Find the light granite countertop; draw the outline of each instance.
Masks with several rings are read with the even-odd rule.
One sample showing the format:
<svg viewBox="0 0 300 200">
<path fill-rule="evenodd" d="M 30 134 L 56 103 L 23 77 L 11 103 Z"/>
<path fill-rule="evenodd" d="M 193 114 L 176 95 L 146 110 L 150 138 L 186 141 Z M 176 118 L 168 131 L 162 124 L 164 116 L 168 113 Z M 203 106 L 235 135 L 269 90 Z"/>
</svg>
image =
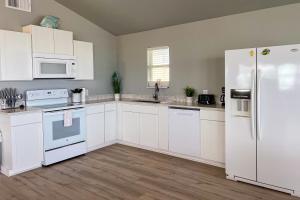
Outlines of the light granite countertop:
<svg viewBox="0 0 300 200">
<path fill-rule="evenodd" d="M 140 104 L 147 105 L 151 104 L 152 105 L 163 106 L 188 108 L 203 110 L 209 110 L 220 111 L 224 112 L 225 111 L 225 107 L 217 104 L 218 105 L 203 105 L 195 103 L 190 104 L 183 102 L 167 102 L 155 103 L 141 102 L 137 102 L 141 99 L 123 99 L 118 102 L 123 102 L 135 104 Z M 23 109 L 18 108 L 2 110 L 1 109 L 0 114 L 6 114 L 11 115 L 24 114 L 32 112 L 42 112 L 42 109 L 37 107 L 26 107 Z M 88 106 L 96 104 L 100 104 L 112 102 L 115 102 L 115 100 L 111 98 L 107 99 L 95 100 L 89 100 L 85 102 L 77 104 L 76 105 Z"/>
</svg>

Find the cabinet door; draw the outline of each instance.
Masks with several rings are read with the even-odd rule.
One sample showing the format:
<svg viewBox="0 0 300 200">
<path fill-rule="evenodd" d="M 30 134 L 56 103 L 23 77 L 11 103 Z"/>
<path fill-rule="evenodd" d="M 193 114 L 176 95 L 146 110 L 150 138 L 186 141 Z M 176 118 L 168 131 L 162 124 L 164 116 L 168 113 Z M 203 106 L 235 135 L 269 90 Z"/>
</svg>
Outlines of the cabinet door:
<svg viewBox="0 0 300 200">
<path fill-rule="evenodd" d="M 225 123 L 223 122 L 211 121 L 205 120 L 201 120 L 201 156 L 202 158 L 218 162 L 224 163 L 225 161 Z"/>
<path fill-rule="evenodd" d="M 81 80 L 93 80 L 94 78 L 94 74 L 93 47 L 93 43 L 84 42 L 80 41 L 74 41 L 74 55 L 76 58 L 77 62 L 76 79 Z"/>
<path fill-rule="evenodd" d="M 168 150 L 169 148 L 169 132 L 168 115 L 168 107 L 166 106 L 160 106 L 159 109 L 159 148 L 164 150 Z"/>
<path fill-rule="evenodd" d="M 54 54 L 54 44 L 53 29 L 44 27 L 36 26 L 31 26 L 32 42 L 32 47 L 33 53 L 52 54 Z"/>
<path fill-rule="evenodd" d="M 41 166 L 43 158 L 43 138 L 42 123 L 35 123 L 33 124 L 24 125 L 20 126 L 12 127 L 11 131 L 12 137 L 12 147 L 13 163 L 12 170 L 17 173 Z"/>
<path fill-rule="evenodd" d="M 108 143 L 116 140 L 117 138 L 117 126 L 116 111 L 109 111 L 105 112 L 105 142 Z"/>
<path fill-rule="evenodd" d="M 62 55 L 68 55 L 73 56 L 73 34 L 72 32 L 60 30 L 54 29 L 54 49 L 55 54 Z"/>
<path fill-rule="evenodd" d="M 98 113 L 87 115 L 87 140 L 88 150 L 94 150 L 101 147 L 104 143 L 104 112 L 102 113 Z"/>
<path fill-rule="evenodd" d="M 122 130 L 123 140 L 134 144 L 139 144 L 139 113 L 129 112 L 124 111 L 123 113 L 122 111 Z"/>
<path fill-rule="evenodd" d="M 145 114 L 141 113 L 140 116 L 140 143 L 141 145 L 153 148 L 158 148 L 158 117 L 157 115 L 149 114 Z"/>
<path fill-rule="evenodd" d="M 1 72 L 1 79 L 6 81 L 11 80 L 32 80 L 32 64 L 31 35 L 27 33 L 14 32 L 8 31 L 4 31 L 4 39 L 2 45 L 2 54 L 1 61 L 2 59 Z"/>
</svg>

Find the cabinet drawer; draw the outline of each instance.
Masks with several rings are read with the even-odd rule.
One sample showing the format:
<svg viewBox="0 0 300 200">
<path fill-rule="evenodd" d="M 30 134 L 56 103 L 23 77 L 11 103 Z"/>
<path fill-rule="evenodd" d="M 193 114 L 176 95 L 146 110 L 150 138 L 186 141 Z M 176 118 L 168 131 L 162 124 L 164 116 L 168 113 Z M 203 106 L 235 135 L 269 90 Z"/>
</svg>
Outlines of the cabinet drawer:
<svg viewBox="0 0 300 200">
<path fill-rule="evenodd" d="M 42 114 L 41 112 L 38 112 L 34 113 L 29 113 L 23 114 L 12 116 L 11 117 L 11 126 L 17 126 L 29 124 L 36 123 L 42 123 Z"/>
<path fill-rule="evenodd" d="M 140 105 L 128 104 L 124 104 L 122 105 L 122 109 L 123 111 L 139 113 L 152 114 L 158 114 L 158 107 L 150 105 L 149 106 L 147 105 Z"/>
<path fill-rule="evenodd" d="M 100 113 L 104 112 L 104 105 L 91 105 L 93 106 L 88 106 L 86 107 L 86 111 L 87 115 L 91 114 Z"/>
<path fill-rule="evenodd" d="M 201 110 L 200 113 L 200 119 L 203 120 L 221 121 L 224 122 L 225 120 L 225 112 L 217 111 L 211 111 Z"/>
<path fill-rule="evenodd" d="M 105 111 L 115 111 L 116 109 L 116 103 L 107 103 L 109 104 L 105 104 Z"/>
</svg>

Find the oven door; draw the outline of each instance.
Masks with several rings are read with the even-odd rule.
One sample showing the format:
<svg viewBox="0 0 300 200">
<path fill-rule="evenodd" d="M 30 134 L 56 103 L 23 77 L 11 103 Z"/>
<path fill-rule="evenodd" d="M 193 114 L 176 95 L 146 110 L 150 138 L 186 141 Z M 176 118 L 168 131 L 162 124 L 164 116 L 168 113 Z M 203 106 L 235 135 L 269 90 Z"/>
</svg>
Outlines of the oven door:
<svg viewBox="0 0 300 200">
<path fill-rule="evenodd" d="M 47 151 L 59 148 L 73 144 L 85 141 L 86 139 L 86 127 L 85 122 L 86 124 L 85 109 L 83 108 L 79 108 L 77 109 L 70 109 L 72 112 L 72 125 L 66 127 L 64 123 L 64 119 L 65 111 L 54 111 L 44 112 L 43 117 L 43 121 L 44 143 L 44 147 L 45 151 Z"/>
<path fill-rule="evenodd" d="M 33 73 L 33 78 L 37 79 L 56 78 L 71 78 L 69 79 L 75 78 L 76 64 L 75 60 L 50 58 L 40 58 L 38 57 L 33 59 L 33 66 L 34 64 Z"/>
</svg>

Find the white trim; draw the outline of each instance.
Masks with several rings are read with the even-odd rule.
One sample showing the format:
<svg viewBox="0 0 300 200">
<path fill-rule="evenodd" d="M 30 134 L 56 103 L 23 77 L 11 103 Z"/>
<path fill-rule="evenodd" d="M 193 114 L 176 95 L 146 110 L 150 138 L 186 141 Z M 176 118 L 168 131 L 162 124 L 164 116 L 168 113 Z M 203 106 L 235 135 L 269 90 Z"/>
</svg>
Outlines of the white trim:
<svg viewBox="0 0 300 200">
<path fill-rule="evenodd" d="M 42 164 L 38 164 L 34 166 L 29 168 L 18 170 L 11 170 L 7 169 L 3 166 L 1 166 L 1 173 L 9 177 L 19 174 L 26 172 L 42 167 Z"/>
<path fill-rule="evenodd" d="M 89 146 L 87 151 L 88 153 L 99 149 L 113 145 L 117 143 L 117 140 L 113 140 L 115 141 L 111 141 L 103 144 L 90 147 Z"/>
</svg>

